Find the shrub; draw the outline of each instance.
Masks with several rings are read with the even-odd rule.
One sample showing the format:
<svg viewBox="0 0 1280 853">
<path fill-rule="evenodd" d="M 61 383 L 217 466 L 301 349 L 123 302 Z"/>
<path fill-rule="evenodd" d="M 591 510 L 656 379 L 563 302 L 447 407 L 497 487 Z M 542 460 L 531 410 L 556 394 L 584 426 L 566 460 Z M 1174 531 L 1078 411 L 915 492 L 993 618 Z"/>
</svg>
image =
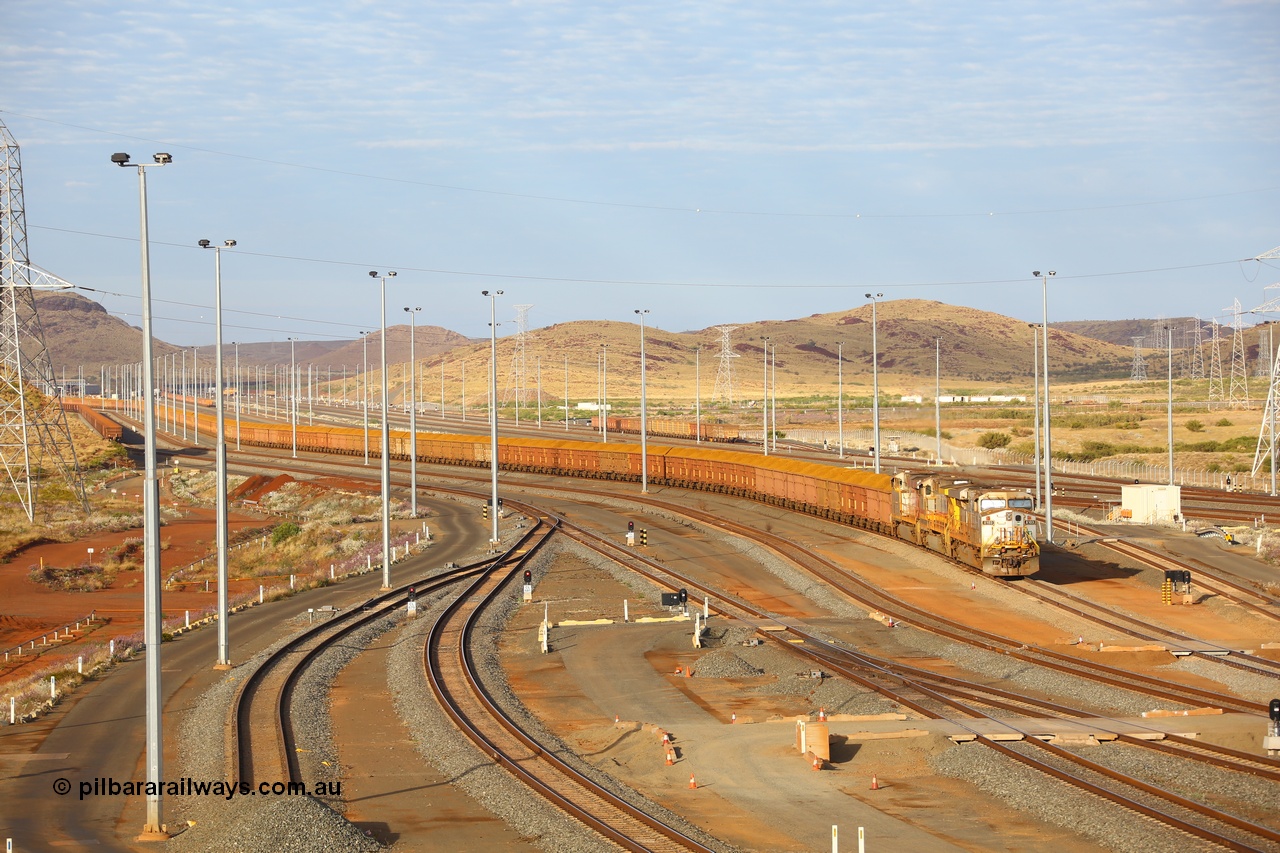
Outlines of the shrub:
<svg viewBox="0 0 1280 853">
<path fill-rule="evenodd" d="M 1194 433 L 1198 433 L 1203 431 L 1205 427 L 1201 421 L 1193 419 L 1186 422 L 1185 426 L 1187 430 Z"/>
<path fill-rule="evenodd" d="M 271 540 L 273 545 L 277 545 L 297 535 L 301 532 L 301 528 L 296 523 L 287 521 L 279 525 L 273 530 Z"/>
<path fill-rule="evenodd" d="M 1226 418 L 1222 418 L 1216 422 L 1215 425 L 1221 427 L 1228 427 L 1233 426 L 1233 422 Z"/>
<path fill-rule="evenodd" d="M 978 446 L 989 449 L 1003 448 L 1009 445 L 1012 439 L 1010 435 L 1006 433 L 993 431 L 984 433 L 978 438 Z"/>
</svg>

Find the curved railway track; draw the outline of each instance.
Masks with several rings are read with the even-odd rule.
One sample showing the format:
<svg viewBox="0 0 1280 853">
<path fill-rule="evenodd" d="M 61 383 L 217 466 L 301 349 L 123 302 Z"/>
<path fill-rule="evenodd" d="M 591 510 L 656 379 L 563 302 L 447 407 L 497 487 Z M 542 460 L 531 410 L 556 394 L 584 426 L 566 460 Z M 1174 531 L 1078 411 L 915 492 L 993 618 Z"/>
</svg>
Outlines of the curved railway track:
<svg viewBox="0 0 1280 853">
<path fill-rule="evenodd" d="M 292 695 L 308 665 L 339 640 L 392 612 L 407 601 L 410 587 L 416 596 L 437 593 L 466 580 L 472 581 L 452 602 L 431 629 L 423 654 L 427 679 L 451 719 L 487 755 L 556 806 L 617 843 L 632 851 L 710 851 L 705 846 L 626 802 L 581 773 L 525 734 L 489 697 L 474 667 L 470 651 L 470 635 L 477 615 L 554 531 L 554 526 L 542 520 L 503 555 L 418 580 L 372 597 L 360 608 L 337 612 L 331 619 L 313 626 L 272 651 L 239 687 L 232 705 L 231 748 L 227 751 L 238 781 L 258 782 L 275 779 L 304 784 L 292 719 Z M 536 509 L 511 501 L 507 506 L 536 515 Z"/>
<path fill-rule="evenodd" d="M 537 526 L 501 564 L 506 571 L 493 571 L 481 576 L 449 604 L 429 632 L 424 651 L 424 668 L 430 688 L 457 727 L 479 748 L 534 791 L 602 835 L 631 851 L 710 851 L 705 846 L 642 811 L 604 788 L 528 736 L 490 697 L 477 670 L 471 651 L 471 635 L 482 610 L 490 603 L 558 526 L 540 515 Z"/>
<path fill-rule="evenodd" d="M 1280 843 L 1280 835 L 1264 827 L 1258 827 L 1246 821 L 1242 821 L 1190 801 L 1175 797 L 1139 781 L 1115 774 L 1102 767 L 1080 759 L 1067 751 L 1044 745 L 1058 760 L 1070 760 L 1085 767 L 1089 772 L 1110 775 L 1119 785 L 1131 787 L 1148 796 L 1158 796 L 1177 808 L 1193 810 L 1205 817 L 1231 825 L 1237 830 L 1247 833 L 1254 839 L 1262 839 L 1268 843 Z M 811 570 L 814 564 L 825 564 L 823 576 L 827 577 L 827 572 L 834 572 L 836 577 L 852 578 L 816 555 L 785 539 L 744 526 L 738 526 L 738 530 L 732 530 L 735 525 L 722 519 L 706 516 L 698 518 L 699 513 L 693 512 L 684 507 L 674 508 L 651 499 L 634 497 L 629 498 L 641 503 L 652 503 L 695 519 L 760 541 L 797 564 Z M 1219 830 L 1200 824 L 1189 823 L 1181 818 L 1132 800 L 1129 796 L 1116 790 L 1098 789 L 1094 793 L 1160 820 L 1168 825 L 1210 840 L 1230 849 L 1248 850 L 1257 848 L 1248 845 L 1255 842 L 1242 842 L 1232 837 L 1220 834 Z M 929 629 L 951 636 L 946 632 L 958 629 L 978 636 L 982 639 L 978 644 L 988 648 L 993 643 L 1007 654 L 1014 654 L 1013 648 L 1019 644 L 1012 640 L 943 621 L 943 625 L 939 626 L 931 614 L 926 614 L 901 602 L 888 599 L 887 603 L 912 613 L 912 621 L 925 627 L 924 622 L 935 622 Z M 1087 790 L 1094 784 L 1056 769 L 1045 762 L 1036 762 L 1025 755 L 998 744 L 979 734 L 978 740 L 995 748 L 1024 763 L 1031 761 L 1042 771 L 1061 778 L 1072 777 L 1072 784 Z M 957 710 L 963 708 L 965 713 L 980 717 L 985 715 L 969 706 L 962 706 L 954 693 L 949 697 L 944 691 L 917 681 L 913 685 L 915 689 L 939 702 L 947 703 Z M 1180 688 L 1172 694 L 1157 691 L 1154 684 L 1147 684 L 1141 688 L 1146 692 L 1176 701 L 1189 701 L 1193 703 L 1203 698 L 1222 699 L 1215 694 L 1210 694 L 1190 688 Z M 876 602 L 867 598 L 886 597 L 884 593 L 857 579 L 852 579 L 863 588 L 856 594 L 852 594 L 843 582 L 834 584 L 866 606 L 876 606 Z M 1116 685 L 1134 689 L 1134 674 L 1094 665 L 1089 677 L 1097 677 L 1105 673 L 1121 679 Z M 1215 748 L 1210 750 L 1212 756 L 1199 758 L 1232 769 L 1241 769 L 1234 757 L 1225 755 Z M 1254 769 L 1249 771 L 1273 780 L 1277 771 L 1267 763 L 1253 760 Z M 1182 755 L 1190 754 L 1189 749 L 1198 750 L 1202 755 L 1205 751 L 1202 744 L 1180 744 L 1174 747 L 1165 747 L 1166 751 L 1182 748 Z M 460 642 L 457 647 L 460 668 L 467 667 L 469 655 L 466 651 L 466 642 Z M 1074 658 L 1045 650 L 1036 650 L 1050 660 L 1056 658 L 1060 661 L 1054 666 L 1060 666 L 1063 659 L 1078 663 Z M 1261 705 L 1241 702 L 1236 709 L 1252 713 L 1261 712 Z M 867 659 L 857 660 L 855 655 L 854 663 L 874 669 L 883 668 L 880 662 Z M 950 689 L 969 693 L 969 698 L 973 699 L 974 685 L 953 685 Z M 838 668 L 848 671 L 853 678 L 852 669 L 829 658 L 825 664 L 834 669 Z M 525 743 L 524 748 L 530 751 L 530 756 L 536 755 L 541 751 L 536 745 Z M 1024 704 L 1028 702 L 1027 697 L 1011 696 L 1007 701 Z M 939 712 L 924 710 L 922 705 L 918 712 L 937 717 Z M 895 694 L 895 699 L 911 706 L 911 700 Z M 491 583 L 493 592 L 501 586 L 501 582 L 485 581 L 486 585 Z M 955 636 L 951 638 L 973 643 L 972 636 L 963 638 Z M 667 849 L 663 847 L 638 847 L 633 849 Z M 767 614 L 757 613 L 754 618 L 769 618 Z M 463 629 L 455 629 L 459 637 L 464 636 Z M 433 657 L 429 647 L 426 656 L 428 661 Z M 526 762 L 508 759 L 512 765 Z M 918 672 L 915 677 L 922 680 L 926 677 Z M 459 603 L 472 596 L 468 595 L 458 599 Z M 1167 684 L 1154 679 L 1149 679 L 1152 683 Z M 884 685 L 872 688 L 884 691 Z M 840 650 L 841 654 L 848 655 L 848 650 Z M 723 596 L 716 592 L 717 598 L 724 600 Z M 987 687 L 979 691 L 991 692 Z M 621 837 L 630 837 L 624 831 Z M 885 610 L 883 605 L 875 608 Z M 978 704 L 982 704 L 984 700 L 978 699 Z M 1146 743 L 1135 739 L 1135 743 Z M 988 695 L 987 704 L 992 701 Z"/>
</svg>

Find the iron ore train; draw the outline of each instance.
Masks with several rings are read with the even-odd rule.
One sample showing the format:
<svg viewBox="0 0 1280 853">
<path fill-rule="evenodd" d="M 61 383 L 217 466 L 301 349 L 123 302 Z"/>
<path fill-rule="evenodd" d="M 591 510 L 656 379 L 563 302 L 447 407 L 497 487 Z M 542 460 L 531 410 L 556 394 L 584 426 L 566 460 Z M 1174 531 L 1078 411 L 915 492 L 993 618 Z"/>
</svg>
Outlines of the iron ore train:
<svg viewBox="0 0 1280 853">
<path fill-rule="evenodd" d="M 653 436 L 678 438 L 694 440 L 701 431 L 701 440 L 719 443 L 734 443 L 743 441 L 739 425 L 704 422 L 700 423 L 673 418 L 657 417 L 649 417 L 645 425 L 648 435 Z M 641 431 L 641 419 L 637 417 L 625 417 L 609 416 L 603 419 L 609 432 L 617 434 L 632 434 L 639 435 Z M 592 418 L 591 422 L 593 429 L 600 431 L 602 418 L 597 416 Z"/>
<path fill-rule="evenodd" d="M 892 476 L 843 467 L 709 447 L 647 446 L 648 483 L 716 492 L 757 500 L 900 538 L 996 577 L 1030 576 L 1038 570 L 1040 553 L 1031 498 L 1025 491 L 995 488 L 935 472 L 903 472 Z M 640 444 L 508 437 L 498 441 L 498 466 L 507 470 L 588 478 L 640 481 L 642 454 Z M 490 465 L 490 437 L 419 432 L 416 455 L 420 462 L 483 467 Z M 296 438 L 299 450 L 350 455 L 378 454 L 381 441 L 379 433 L 358 428 L 297 425 Z M 272 448 L 292 448 L 294 438 L 290 426 L 244 422 L 240 428 L 239 443 Z M 410 459 L 410 433 L 392 430 L 388 440 L 392 458 Z M 235 423 L 226 423 L 227 440 L 234 441 Z M 216 427 L 212 418 L 202 415 L 210 435 Z"/>
</svg>

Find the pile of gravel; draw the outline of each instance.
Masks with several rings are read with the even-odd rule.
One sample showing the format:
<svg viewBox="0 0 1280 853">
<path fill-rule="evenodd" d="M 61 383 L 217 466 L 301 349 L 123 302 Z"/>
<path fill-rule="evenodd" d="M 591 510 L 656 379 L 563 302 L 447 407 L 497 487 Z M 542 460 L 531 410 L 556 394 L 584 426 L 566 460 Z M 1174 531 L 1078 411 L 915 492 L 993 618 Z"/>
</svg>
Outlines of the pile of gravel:
<svg viewBox="0 0 1280 853">
<path fill-rule="evenodd" d="M 764 671 L 747 662 L 733 650 L 722 648 L 710 652 L 700 657 L 692 667 L 693 673 L 699 678 L 746 678 L 762 675 Z"/>
<path fill-rule="evenodd" d="M 1164 853 L 1175 850 L 1185 853 L 1216 851 L 1222 848 L 1142 818 L 1123 808 L 1040 773 L 975 742 L 956 746 L 929 759 L 931 765 L 939 774 L 966 781 L 990 796 L 1019 811 L 1078 833 L 1118 853 Z M 1016 743 L 1015 750 L 1026 752 L 1036 748 Z"/>
</svg>

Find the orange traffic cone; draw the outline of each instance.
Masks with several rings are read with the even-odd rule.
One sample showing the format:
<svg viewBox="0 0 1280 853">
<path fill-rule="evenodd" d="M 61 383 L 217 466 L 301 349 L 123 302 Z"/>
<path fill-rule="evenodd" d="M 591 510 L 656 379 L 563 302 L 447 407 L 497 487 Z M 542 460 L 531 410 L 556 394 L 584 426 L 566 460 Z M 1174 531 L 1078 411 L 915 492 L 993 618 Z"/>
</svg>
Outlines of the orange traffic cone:
<svg viewBox="0 0 1280 853">
<path fill-rule="evenodd" d="M 822 762 L 820 758 L 815 755 L 813 759 L 812 766 L 813 771 L 820 771 L 822 768 Z"/>
<path fill-rule="evenodd" d="M 877 775 L 873 774 L 870 790 L 879 790 Z"/>
<path fill-rule="evenodd" d="M 731 713 L 731 723 L 736 723 L 736 713 Z"/>
<path fill-rule="evenodd" d="M 665 754 L 665 762 L 666 766 L 670 766 L 674 765 L 674 751 L 668 747 Z"/>
<path fill-rule="evenodd" d="M 820 710 L 818 716 L 818 722 L 826 721 L 827 717 L 826 716 L 824 707 L 820 707 Z"/>
<path fill-rule="evenodd" d="M 676 675 L 681 675 L 682 673 L 682 667 L 676 667 L 675 672 Z"/>
<path fill-rule="evenodd" d="M 663 733 L 662 740 L 664 744 L 668 744 L 671 742 L 669 733 L 664 731 Z"/>
<path fill-rule="evenodd" d="M 689 789 L 696 789 L 697 785 L 696 780 L 694 774 L 691 774 L 689 781 Z"/>
<path fill-rule="evenodd" d="M 620 721 L 619 715 L 616 715 L 615 713 L 615 724 L 618 724 Z"/>
</svg>

